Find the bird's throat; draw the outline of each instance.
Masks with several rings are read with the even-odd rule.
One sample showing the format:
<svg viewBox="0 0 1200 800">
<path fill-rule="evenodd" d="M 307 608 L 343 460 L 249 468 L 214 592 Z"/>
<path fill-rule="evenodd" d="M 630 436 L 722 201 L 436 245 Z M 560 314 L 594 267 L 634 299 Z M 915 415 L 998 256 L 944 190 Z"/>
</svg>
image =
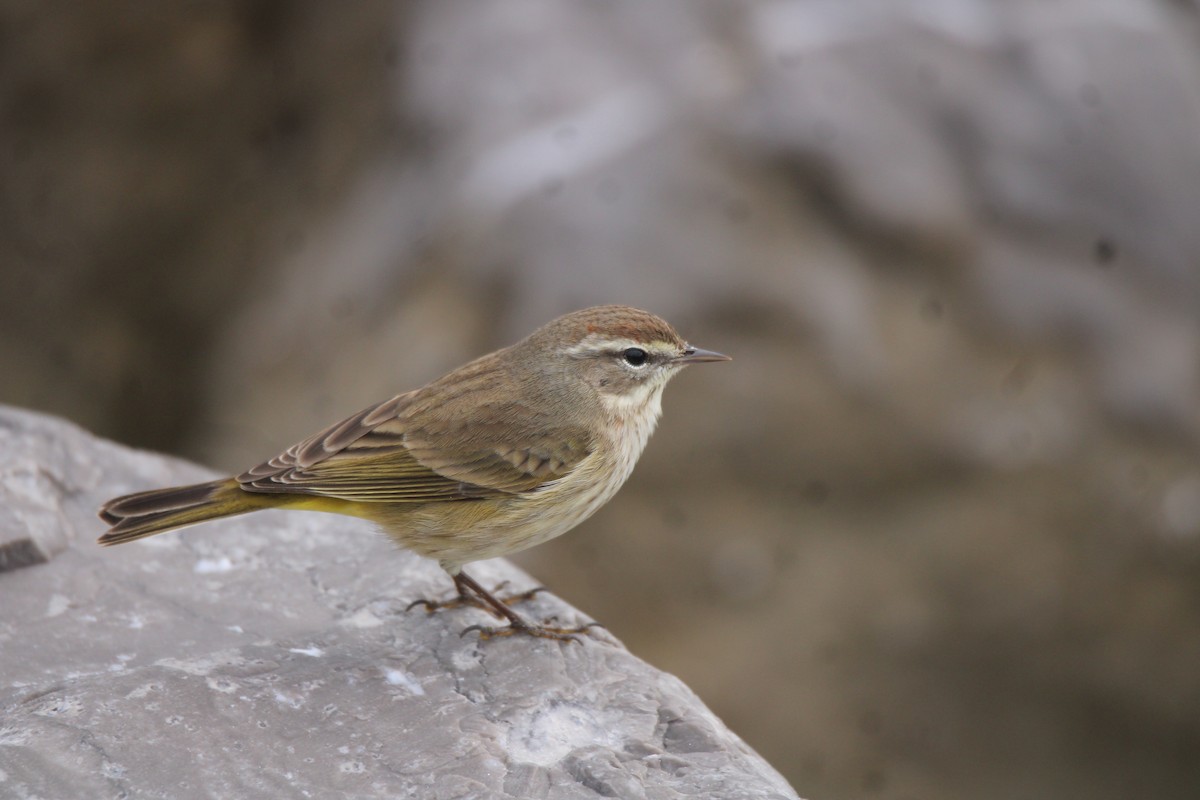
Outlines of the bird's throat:
<svg viewBox="0 0 1200 800">
<path fill-rule="evenodd" d="M 612 422 L 613 437 L 618 450 L 622 452 L 623 457 L 636 461 L 654 430 L 661 413 L 661 400 L 665 381 L 639 385 L 624 394 L 602 394 L 602 400 Z"/>
</svg>

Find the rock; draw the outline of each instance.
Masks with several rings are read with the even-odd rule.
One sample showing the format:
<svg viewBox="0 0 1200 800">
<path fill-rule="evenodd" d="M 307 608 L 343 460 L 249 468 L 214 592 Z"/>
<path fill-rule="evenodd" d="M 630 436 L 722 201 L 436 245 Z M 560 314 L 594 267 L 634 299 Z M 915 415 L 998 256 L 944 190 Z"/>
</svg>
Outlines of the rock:
<svg viewBox="0 0 1200 800">
<path fill-rule="evenodd" d="M 192 465 L 118 447 L 53 418 L 0 407 L 0 433 L 9 464 L 0 481 L 2 535 L 44 562 L 0 574 L 0 675 L 0 795 L 30 797 L 190 797 L 285 796 L 555 798 L 795 798 L 786 782 L 715 717 L 683 683 L 637 659 L 609 636 L 590 638 L 581 645 L 519 638 L 482 641 L 462 629 L 489 620 L 481 611 L 405 612 L 412 599 L 447 594 L 451 584 L 434 564 L 399 550 L 358 521 L 331 516 L 266 512 L 106 550 L 92 544 L 102 527 L 93 510 L 105 498 L 128 490 L 203 479 L 207 473 Z M 486 584 L 530 585 L 529 577 L 502 561 L 479 563 L 474 572 Z M 581 619 L 579 612 L 543 592 L 526 606 L 531 615 Z"/>
<path fill-rule="evenodd" d="M 0 417 L 0 449 L 5 455 L 0 471 L 4 501 L 0 506 L 0 573 L 44 562 L 65 549 L 75 536 L 71 514 L 64 509 L 72 494 L 64 487 L 96 482 L 95 466 L 78 457 L 65 436 L 57 435 L 52 428 L 26 426 L 22 421 L 24 417 Z"/>
</svg>

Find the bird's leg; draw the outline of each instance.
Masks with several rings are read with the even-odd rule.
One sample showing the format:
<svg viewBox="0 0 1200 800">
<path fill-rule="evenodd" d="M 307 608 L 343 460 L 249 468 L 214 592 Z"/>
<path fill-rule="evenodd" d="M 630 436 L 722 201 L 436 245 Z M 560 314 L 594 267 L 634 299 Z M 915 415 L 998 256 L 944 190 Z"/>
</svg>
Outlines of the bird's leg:
<svg viewBox="0 0 1200 800">
<path fill-rule="evenodd" d="M 461 608 L 467 606 L 472 606 L 504 618 L 504 615 L 498 614 L 490 601 L 497 601 L 508 606 L 529 600 L 538 593 L 546 590 L 545 586 L 538 586 L 521 593 L 499 598 L 485 592 L 486 600 L 464 580 L 461 572 L 452 576 L 458 593 L 456 597 L 443 601 L 434 601 L 422 598 L 415 600 L 406 607 L 406 612 L 419 605 L 424 607 L 430 613 L 439 610 Z M 498 584 L 494 591 L 498 592 L 510 583 L 506 580 Z M 468 581 L 477 586 L 479 585 L 468 577 Z"/>
<path fill-rule="evenodd" d="M 428 613 L 445 609 L 455 609 L 470 606 L 495 614 L 495 611 L 463 582 L 458 574 L 453 574 L 453 578 L 457 592 L 456 596 L 447 600 L 438 601 L 420 598 L 411 602 L 404 610 L 408 611 L 419 605 L 424 607 Z M 498 586 L 498 590 L 507 584 L 506 580 Z"/>
<path fill-rule="evenodd" d="M 453 577 L 461 593 L 464 587 L 474 593 L 478 599 L 489 606 L 491 612 L 509 621 L 509 625 L 501 628 L 492 628 L 476 625 L 464 629 L 463 634 L 473 631 L 477 631 L 482 639 L 514 635 L 519 633 L 540 638 L 581 642 L 576 634 L 584 634 L 594 627 L 604 627 L 598 623 L 592 622 L 582 626 L 569 628 L 549 626 L 544 623 L 532 623 L 509 607 L 508 603 L 512 598 L 501 600 L 494 597 L 472 578 L 462 571 Z M 538 587 L 520 597 L 529 597 L 545 588 Z"/>
</svg>

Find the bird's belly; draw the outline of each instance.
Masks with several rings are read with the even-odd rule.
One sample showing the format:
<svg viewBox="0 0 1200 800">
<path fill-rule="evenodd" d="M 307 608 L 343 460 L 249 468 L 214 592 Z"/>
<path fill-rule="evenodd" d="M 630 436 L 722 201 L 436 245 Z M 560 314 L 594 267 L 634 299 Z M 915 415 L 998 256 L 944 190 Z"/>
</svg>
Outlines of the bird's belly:
<svg viewBox="0 0 1200 800">
<path fill-rule="evenodd" d="M 568 531 L 592 515 L 618 491 L 630 474 L 637 459 L 637 454 L 619 453 L 615 465 L 607 467 L 599 461 L 581 464 L 572 474 L 536 491 L 513 497 L 433 504 L 406 516 L 401 525 L 380 520 L 386 530 L 403 545 L 448 567 L 458 566 L 478 560 L 509 555 L 543 543 Z"/>
</svg>

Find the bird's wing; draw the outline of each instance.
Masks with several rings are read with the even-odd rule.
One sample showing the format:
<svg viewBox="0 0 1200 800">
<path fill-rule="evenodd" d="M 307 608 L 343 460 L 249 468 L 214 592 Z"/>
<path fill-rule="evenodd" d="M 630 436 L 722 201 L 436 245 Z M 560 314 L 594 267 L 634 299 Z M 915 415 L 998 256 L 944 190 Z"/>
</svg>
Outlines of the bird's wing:
<svg viewBox="0 0 1200 800">
<path fill-rule="evenodd" d="M 374 405 L 299 443 L 274 458 L 237 477 L 243 489 L 253 492 L 318 495 L 358 502 L 422 502 L 476 499 L 529 491 L 565 476 L 591 452 L 591 441 L 582 430 L 546 424 L 545 416 L 518 407 L 500 415 L 504 422 L 491 425 L 462 422 L 473 417 L 441 414 L 437 406 L 414 404 L 412 392 Z"/>
</svg>

